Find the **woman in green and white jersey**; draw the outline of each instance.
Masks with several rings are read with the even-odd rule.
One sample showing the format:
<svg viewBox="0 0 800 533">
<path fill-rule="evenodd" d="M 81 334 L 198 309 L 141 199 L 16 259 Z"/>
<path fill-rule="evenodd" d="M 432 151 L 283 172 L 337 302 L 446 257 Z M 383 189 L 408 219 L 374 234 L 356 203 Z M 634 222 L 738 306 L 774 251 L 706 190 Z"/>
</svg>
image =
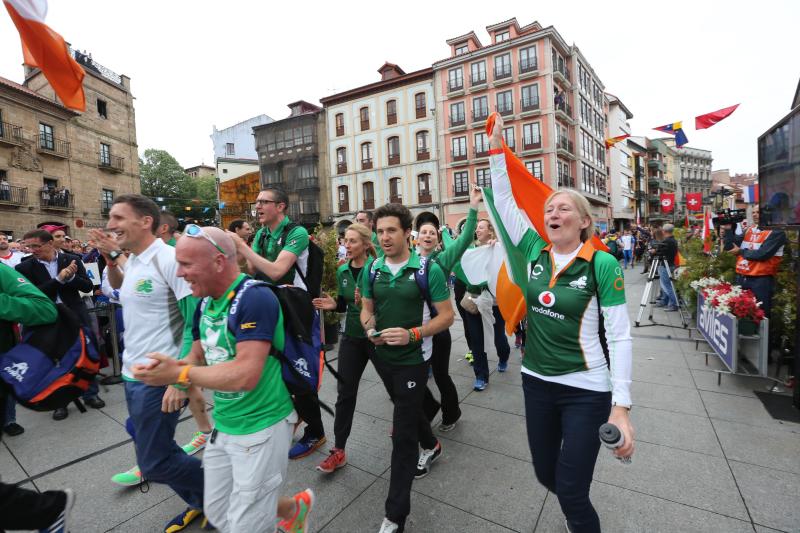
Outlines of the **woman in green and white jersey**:
<svg viewBox="0 0 800 533">
<path fill-rule="evenodd" d="M 544 222 L 550 244 L 545 241 L 521 214 L 513 196 L 502 149 L 502 120 L 497 115 L 491 138 L 491 175 L 499 233 L 504 243 L 510 268 L 526 299 L 528 330 L 522 369 L 528 437 L 537 479 L 557 496 L 571 532 L 600 532 L 600 521 L 588 497 L 599 446 L 598 429 L 605 421 L 615 424 L 624 434 L 624 445 L 614 451 L 618 457 L 629 457 L 633 452 L 633 429 L 629 420 L 632 347 L 622 272 L 619 263 L 608 253 L 594 250 L 590 240 L 594 227 L 587 200 L 576 191 L 563 189 L 552 193 L 544 205 Z M 601 323 L 605 329 L 609 359 L 604 354 Z"/>
</svg>

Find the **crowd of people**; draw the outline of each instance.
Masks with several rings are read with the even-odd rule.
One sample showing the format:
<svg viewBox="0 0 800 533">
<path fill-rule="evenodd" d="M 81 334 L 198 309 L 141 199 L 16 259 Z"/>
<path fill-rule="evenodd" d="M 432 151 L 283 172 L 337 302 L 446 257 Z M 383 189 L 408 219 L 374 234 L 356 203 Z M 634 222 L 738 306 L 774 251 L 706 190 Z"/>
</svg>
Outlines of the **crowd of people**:
<svg viewBox="0 0 800 533">
<path fill-rule="evenodd" d="M 452 431 L 463 415 L 449 370 L 452 343 L 450 331 L 457 310 L 463 319 L 475 375 L 474 391 L 486 390 L 491 372 L 488 353 L 498 354 L 497 372 L 507 372 L 511 351 L 495 298 L 487 285 L 470 285 L 461 268 L 462 255 L 472 247 L 493 247 L 501 234 L 518 253 L 528 280 L 518 284 L 528 304 L 521 366 L 529 442 L 536 478 L 558 497 L 569 532 L 600 532 L 600 520 L 588 496 L 599 447 L 598 428 L 609 421 L 621 430 L 625 443 L 613 452 L 619 457 L 631 457 L 635 438 L 629 417 L 632 348 L 622 275 L 616 258 L 591 246 L 593 222 L 586 199 L 571 191 L 555 191 L 543 206 L 547 241 L 521 217 L 511 194 L 501 145 L 502 120 L 498 120 L 491 137 L 491 173 L 499 219 L 478 219 L 482 191 L 471 186 L 469 215 L 457 238 L 436 220 L 414 219 L 406 207 L 393 203 L 360 213 L 344 233 L 342 262 L 336 273 L 337 295 L 317 294 L 307 278 L 312 260 L 308 232 L 287 217 L 288 197 L 280 189 L 261 190 L 255 202 L 259 231 L 238 220 L 226 230 L 189 224 L 178 234 L 178 223 L 144 195 L 125 195 L 115 198 L 105 230 L 90 230 L 92 253 L 101 267 L 102 289 L 121 307 L 123 376 L 129 419 L 126 425 L 134 443 L 137 466 L 113 480 L 123 485 L 144 481 L 167 484 L 186 504 L 186 509 L 164 526 L 166 533 L 178 531 L 200 518 L 203 528 L 224 531 L 306 532 L 316 496 L 310 488 L 288 497 L 281 494 L 289 460 L 306 457 L 327 443 L 317 392 L 301 389 L 281 376 L 288 320 L 275 286 L 302 288 L 316 311 L 344 313 L 344 334 L 339 345 L 333 447 L 317 469 L 326 476 L 347 465 L 347 443 L 353 424 L 359 381 L 367 365 L 373 365 L 393 406 L 390 480 L 383 516 L 373 527 L 383 533 L 402 532 L 411 510 L 411 484 L 428 474 L 445 449 L 436 433 Z M 32 256 L 16 262 L 16 276 L 0 265 L 0 281 L 15 278 L 2 287 L 0 319 L 33 326 L 30 315 L 6 311 L 14 298 L 26 298 L 44 307 L 63 302 L 92 326 L 82 295 L 94 290 L 81 257 L 73 254 L 61 227 L 27 232 L 22 243 Z M 37 494 L 0 483 L 0 528 L 31 529 L 67 522 L 75 493 L 71 491 Z M 197 446 L 179 447 L 174 437 L 180 411 L 188 405 L 197 423 Z M 213 391 L 213 416 L 207 414 L 201 389 Z M 90 407 L 103 407 L 95 389 L 83 397 Z M 12 343 L 12 333 L 0 330 L 1 349 Z M 0 257 L 8 256 L 8 241 L 0 236 Z M 451 303 L 450 280 L 454 275 L 456 311 Z M 431 424 L 441 410 L 442 418 L 435 431 Z M 204 448 L 202 462 L 191 454 Z M 438 400 L 428 382 L 435 381 Z"/>
</svg>

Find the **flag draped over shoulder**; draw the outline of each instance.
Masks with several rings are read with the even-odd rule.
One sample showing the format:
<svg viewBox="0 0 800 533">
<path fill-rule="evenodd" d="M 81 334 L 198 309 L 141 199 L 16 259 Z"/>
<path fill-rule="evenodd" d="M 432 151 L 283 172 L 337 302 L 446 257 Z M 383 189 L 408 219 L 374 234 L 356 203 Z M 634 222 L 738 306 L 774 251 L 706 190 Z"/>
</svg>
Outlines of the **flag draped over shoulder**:
<svg viewBox="0 0 800 533">
<path fill-rule="evenodd" d="M 20 33 L 24 63 L 40 69 L 60 99 L 66 107 L 80 111 L 85 111 L 85 97 L 82 84 L 85 73 L 81 66 L 73 59 L 63 38 L 44 23 L 47 12 L 47 0 L 3 0 L 11 18 Z"/>
<path fill-rule="evenodd" d="M 695 117 L 695 129 L 697 130 L 709 128 L 719 122 L 731 115 L 736 110 L 740 104 L 735 105 Z"/>
<path fill-rule="evenodd" d="M 685 134 L 682 128 L 682 122 L 678 121 L 670 124 L 653 128 L 653 129 L 674 135 L 675 137 L 676 146 L 679 148 L 683 146 L 688 143 L 688 139 Z"/>
<path fill-rule="evenodd" d="M 520 253 L 512 246 L 496 210 L 491 189 L 483 189 L 484 204 L 498 237 L 498 244 L 468 250 L 461 259 L 462 269 L 470 284 L 477 285 L 485 282 L 496 298 L 500 312 L 506 323 L 506 331 L 510 334 L 525 315 L 525 301 L 520 287 L 527 285 L 527 271 L 522 270 L 515 272 L 511 265 L 523 265 L 527 263 L 527 258 L 520 257 L 508 262 L 510 257 Z M 544 203 L 554 190 L 543 182 L 534 178 L 504 142 L 503 148 L 508 175 L 515 203 L 524 214 L 541 237 L 547 241 L 547 235 L 544 223 Z M 605 251 L 609 250 L 597 236 L 593 236 L 591 242 L 595 249 Z M 487 135 L 491 135 L 497 113 L 493 113 L 486 122 Z"/>
</svg>

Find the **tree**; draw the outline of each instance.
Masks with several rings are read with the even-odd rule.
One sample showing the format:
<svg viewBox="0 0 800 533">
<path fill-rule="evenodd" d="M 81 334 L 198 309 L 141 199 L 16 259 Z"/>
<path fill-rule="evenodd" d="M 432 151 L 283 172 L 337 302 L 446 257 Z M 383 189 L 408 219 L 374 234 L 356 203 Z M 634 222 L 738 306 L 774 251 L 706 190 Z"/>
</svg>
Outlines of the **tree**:
<svg viewBox="0 0 800 533">
<path fill-rule="evenodd" d="M 190 199 L 194 197 L 194 185 L 177 160 L 165 150 L 153 149 L 147 149 L 144 153 L 144 159 L 140 159 L 140 171 L 141 191 L 143 195 L 156 199 L 163 198 L 159 205 L 166 206 L 169 211 L 178 216 Z"/>
</svg>

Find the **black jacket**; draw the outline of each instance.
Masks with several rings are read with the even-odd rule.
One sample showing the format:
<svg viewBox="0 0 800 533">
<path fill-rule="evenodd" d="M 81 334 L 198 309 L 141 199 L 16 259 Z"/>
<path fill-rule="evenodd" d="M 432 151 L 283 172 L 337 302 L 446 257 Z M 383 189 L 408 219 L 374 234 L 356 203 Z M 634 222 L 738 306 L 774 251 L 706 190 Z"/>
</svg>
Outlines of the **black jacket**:
<svg viewBox="0 0 800 533">
<path fill-rule="evenodd" d="M 80 318 L 82 324 L 89 326 L 89 317 L 87 309 L 78 292 L 92 292 L 94 288 L 92 281 L 88 276 L 80 257 L 71 253 L 59 252 L 57 258 L 57 272 L 65 268 L 74 260 L 77 266 L 77 271 L 72 280 L 62 284 L 57 279 L 51 278 L 47 268 L 33 256 L 24 259 L 20 264 L 16 266 L 16 270 L 22 274 L 55 303 L 57 297 Z"/>
</svg>

